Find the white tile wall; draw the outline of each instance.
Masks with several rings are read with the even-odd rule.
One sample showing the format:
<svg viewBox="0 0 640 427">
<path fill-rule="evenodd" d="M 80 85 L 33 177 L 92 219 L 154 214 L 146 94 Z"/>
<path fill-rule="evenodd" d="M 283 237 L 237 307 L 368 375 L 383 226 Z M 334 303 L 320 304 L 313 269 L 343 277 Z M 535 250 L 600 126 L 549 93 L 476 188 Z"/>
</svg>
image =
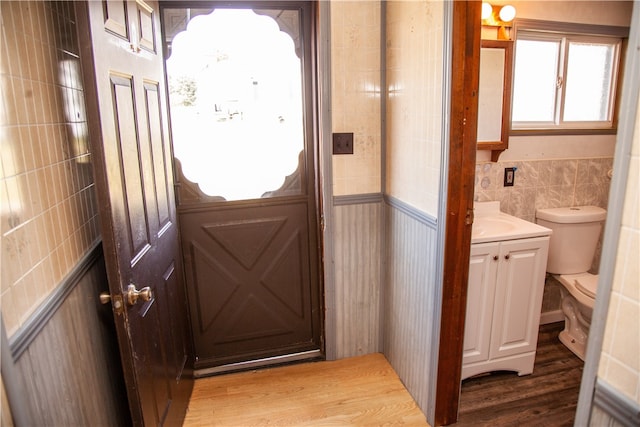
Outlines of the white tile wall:
<svg viewBox="0 0 640 427">
<path fill-rule="evenodd" d="M 0 216 L 1 273 L 0 302 L 7 333 L 10 337 L 40 303 L 49 295 L 99 237 L 91 161 L 84 110 L 84 99 L 77 52 L 73 2 L 17 2 L 1 1 L 0 6 L 1 25 L 0 54 Z"/>
<path fill-rule="evenodd" d="M 354 155 L 333 155 L 333 185 L 334 195 L 348 195 L 381 192 L 381 105 L 380 98 L 381 64 L 380 51 L 381 5 L 380 1 L 332 1 L 330 6 L 331 14 L 332 120 L 332 132 L 354 132 Z"/>
<path fill-rule="evenodd" d="M 635 127 L 623 214 L 610 303 L 598 375 L 602 379 L 636 402 L 640 404 L 640 210 L 640 108 L 639 106 Z"/>
<path fill-rule="evenodd" d="M 386 171 L 386 193 L 436 217 L 439 197 L 440 155 L 443 144 L 442 127 L 443 68 L 444 6 L 443 2 L 425 1 L 387 2 L 387 36 L 386 48 L 388 96 L 387 100 Z"/>
</svg>

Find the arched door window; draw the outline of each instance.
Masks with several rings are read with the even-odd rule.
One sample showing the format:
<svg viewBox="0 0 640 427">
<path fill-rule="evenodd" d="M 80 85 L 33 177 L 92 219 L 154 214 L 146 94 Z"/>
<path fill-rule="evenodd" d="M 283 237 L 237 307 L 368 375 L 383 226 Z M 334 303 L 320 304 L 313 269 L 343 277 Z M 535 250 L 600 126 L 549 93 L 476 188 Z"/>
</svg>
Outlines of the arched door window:
<svg viewBox="0 0 640 427">
<path fill-rule="evenodd" d="M 298 194 L 303 191 L 304 162 L 303 158 L 305 140 L 303 105 L 302 67 L 298 43 L 298 11 L 256 11 L 248 9 L 216 9 L 189 19 L 185 29 L 175 33 L 170 42 L 170 54 L 166 62 L 171 108 L 174 155 L 178 161 L 182 175 L 204 195 L 229 201 Z M 172 23 L 165 23 L 170 32 Z"/>
</svg>

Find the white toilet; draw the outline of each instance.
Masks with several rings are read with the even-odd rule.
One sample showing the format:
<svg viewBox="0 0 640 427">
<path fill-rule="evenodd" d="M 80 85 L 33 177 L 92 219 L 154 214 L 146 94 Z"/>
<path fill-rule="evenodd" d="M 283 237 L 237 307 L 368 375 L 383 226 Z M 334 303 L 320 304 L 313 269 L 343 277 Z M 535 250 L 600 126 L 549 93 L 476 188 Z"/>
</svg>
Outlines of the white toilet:
<svg viewBox="0 0 640 427">
<path fill-rule="evenodd" d="M 553 230 L 550 240 L 547 269 L 561 284 L 562 310 L 565 316 L 565 327 L 559 336 L 561 342 L 584 361 L 585 352 L 598 283 L 598 276 L 588 273 L 593 260 L 603 223 L 606 217 L 606 210 L 593 206 L 540 209 L 536 211 L 536 223 Z"/>
</svg>

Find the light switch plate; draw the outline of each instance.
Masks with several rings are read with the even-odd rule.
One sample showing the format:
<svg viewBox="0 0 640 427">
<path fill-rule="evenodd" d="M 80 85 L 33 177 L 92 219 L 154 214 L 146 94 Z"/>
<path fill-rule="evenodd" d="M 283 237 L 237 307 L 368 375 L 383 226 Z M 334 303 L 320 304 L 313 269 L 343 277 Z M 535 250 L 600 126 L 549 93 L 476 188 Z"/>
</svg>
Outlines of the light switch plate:
<svg viewBox="0 0 640 427">
<path fill-rule="evenodd" d="M 354 133 L 333 133 L 333 154 L 354 154 Z"/>
</svg>

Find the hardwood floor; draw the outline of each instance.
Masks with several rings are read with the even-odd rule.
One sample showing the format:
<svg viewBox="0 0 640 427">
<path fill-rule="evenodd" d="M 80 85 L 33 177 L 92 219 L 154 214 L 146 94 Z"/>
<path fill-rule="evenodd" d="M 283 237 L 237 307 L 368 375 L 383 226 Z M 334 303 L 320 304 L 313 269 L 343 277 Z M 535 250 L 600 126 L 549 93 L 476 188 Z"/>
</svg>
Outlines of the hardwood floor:
<svg viewBox="0 0 640 427">
<path fill-rule="evenodd" d="M 541 326 L 538 341 L 538 346 L 533 374 L 520 377 L 510 372 L 500 372 L 463 381 L 457 426 L 572 426 L 574 419 L 583 368 L 583 362 L 563 345 L 558 339 L 558 333 L 562 330 L 563 322 Z"/>
<path fill-rule="evenodd" d="M 425 418 L 382 354 L 372 354 L 338 361 L 309 363 L 203 378 L 196 381 L 184 426 L 189 427 L 218 426 L 314 426 L 319 425 L 354 426 L 397 425 L 428 426 Z M 533 375 L 520 377 L 510 372 L 499 372 L 463 381 L 457 426 L 572 426 L 574 419 L 583 366 L 583 362 L 561 344 L 557 337 L 562 327 L 562 323 L 541 326 Z"/>
<path fill-rule="evenodd" d="M 313 425 L 358 426 L 397 425 L 428 426 L 425 418 L 383 355 L 379 353 L 336 361 L 308 363 L 218 376 L 196 380 L 184 425 L 186 427 L 213 426 L 309 426 Z"/>
</svg>

